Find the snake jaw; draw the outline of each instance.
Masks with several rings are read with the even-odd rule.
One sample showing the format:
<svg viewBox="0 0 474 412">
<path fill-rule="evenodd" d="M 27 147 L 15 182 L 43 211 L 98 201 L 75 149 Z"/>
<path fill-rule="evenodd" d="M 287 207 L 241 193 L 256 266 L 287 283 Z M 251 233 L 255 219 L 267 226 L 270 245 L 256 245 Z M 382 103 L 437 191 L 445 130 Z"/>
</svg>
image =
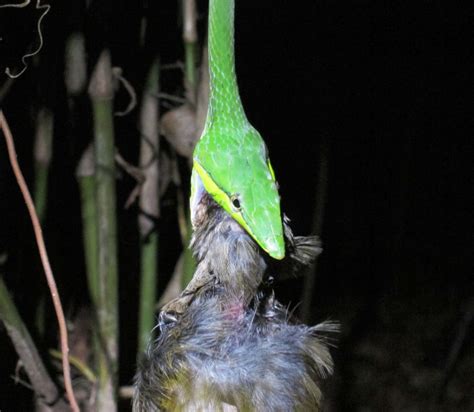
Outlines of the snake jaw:
<svg viewBox="0 0 474 412">
<path fill-rule="evenodd" d="M 282 227 L 282 223 L 279 205 L 279 196 L 276 202 L 271 202 L 272 199 L 264 196 L 259 202 L 258 196 L 249 184 L 242 185 L 239 191 L 239 206 L 237 209 L 234 203 L 235 195 L 228 195 L 229 190 L 224 190 L 195 158 L 193 168 L 191 198 L 190 200 L 192 220 L 195 221 L 196 206 L 204 190 L 235 220 L 239 223 L 261 248 L 273 258 L 279 260 L 285 258 L 285 246 Z M 266 186 L 276 187 L 273 182 L 267 182 Z M 257 196 L 256 203 L 253 196 Z"/>
</svg>

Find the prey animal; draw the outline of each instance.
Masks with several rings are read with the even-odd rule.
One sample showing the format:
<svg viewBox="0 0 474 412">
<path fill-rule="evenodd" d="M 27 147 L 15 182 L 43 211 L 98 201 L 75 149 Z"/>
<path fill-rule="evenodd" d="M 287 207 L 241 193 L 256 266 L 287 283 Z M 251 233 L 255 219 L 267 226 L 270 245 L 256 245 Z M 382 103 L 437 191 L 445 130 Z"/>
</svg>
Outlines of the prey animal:
<svg viewBox="0 0 474 412">
<path fill-rule="evenodd" d="M 322 380 L 332 372 L 332 362 L 325 335 L 336 330 L 333 323 L 325 323 L 312 327 L 296 323 L 290 317 L 287 311 L 275 298 L 271 289 L 272 265 L 267 263 L 268 257 L 242 227 L 205 192 L 197 205 L 194 236 L 191 244 L 199 264 L 189 286 L 174 303 L 179 302 L 179 313 L 172 311 L 173 304 L 160 314 L 159 337 L 150 344 L 137 373 L 133 411 L 318 411 L 322 397 L 320 386 Z M 307 263 L 319 252 L 315 238 L 294 237 L 286 224 L 288 258 L 296 265 Z"/>
<path fill-rule="evenodd" d="M 197 261 L 197 268 L 191 281 L 179 297 L 165 306 L 160 314 L 157 339 L 151 343 L 138 368 L 134 401 L 134 412 L 174 411 L 318 411 L 321 403 L 321 381 L 332 372 L 332 361 L 324 334 L 335 330 L 334 324 L 325 323 L 312 327 L 300 324 L 291 319 L 286 309 L 275 299 L 271 286 L 272 280 L 311 262 L 320 251 L 317 239 L 313 237 L 295 237 L 280 209 L 280 199 L 276 179 L 264 141 L 258 132 L 248 121 L 239 95 L 235 73 L 234 50 L 234 0 L 210 0 L 208 41 L 210 85 L 208 112 L 204 131 L 194 151 L 190 201 L 193 235 L 191 246 Z"/>
</svg>

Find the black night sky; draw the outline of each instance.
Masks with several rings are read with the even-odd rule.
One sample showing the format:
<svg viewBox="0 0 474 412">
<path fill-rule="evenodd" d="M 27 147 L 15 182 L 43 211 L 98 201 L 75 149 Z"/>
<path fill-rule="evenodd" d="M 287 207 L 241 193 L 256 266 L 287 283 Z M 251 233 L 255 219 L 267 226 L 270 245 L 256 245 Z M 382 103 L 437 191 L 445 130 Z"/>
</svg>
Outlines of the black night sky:
<svg viewBox="0 0 474 412">
<path fill-rule="evenodd" d="M 473 411 L 474 373 L 473 331 L 474 295 L 472 270 L 466 270 L 472 258 L 473 218 L 471 195 L 474 185 L 472 170 L 473 65 L 473 10 L 462 10 L 458 4 L 441 1 L 330 1 L 236 0 L 236 67 L 242 98 L 249 119 L 265 139 L 280 186 L 283 208 L 296 234 L 311 234 L 322 158 L 327 159 L 327 183 L 321 232 L 324 251 L 318 261 L 310 324 L 328 318 L 340 321 L 342 330 L 334 354 L 337 371 L 326 388 L 327 411 L 383 411 L 420 410 Z M 92 0 L 86 10 L 82 1 L 50 3 L 52 8 L 44 20 L 44 48 L 22 76 L 11 82 L 3 73 L 5 66 L 21 67 L 20 58 L 36 41 L 34 9 L 0 9 L 0 106 L 10 122 L 18 148 L 19 160 L 29 182 L 33 182 L 32 152 L 36 109 L 46 103 L 55 113 L 54 157 L 51 170 L 45 235 L 67 312 L 72 314 L 87 303 L 82 256 L 79 198 L 74 171 L 81 152 L 92 137 L 87 95 L 83 96 L 84 116 L 80 137 L 72 139 L 63 76 L 65 38 L 74 29 L 85 29 L 89 71 L 102 47 L 109 44 L 114 65 L 120 67 L 131 84 L 141 89 L 145 64 L 153 52 L 159 53 L 163 65 L 183 60 L 179 11 L 174 1 Z M 0 254 L 9 254 L 0 271 L 28 325 L 34 325 L 34 316 L 44 282 L 27 214 L 11 173 L 3 140 L 0 144 Z M 121 173 L 118 180 L 122 365 L 120 384 L 130 384 L 134 371 L 137 289 L 136 208 L 122 208 L 134 184 L 133 179 Z M 32 392 L 13 382 L 17 357 L 0 323 L 0 411 L 28 410 Z M 172 189 L 164 197 L 160 235 L 164 250 L 160 265 L 169 276 L 180 249 L 176 225 L 174 193 Z M 131 163 L 138 161 L 137 110 L 116 120 L 117 147 Z M 303 279 L 289 279 L 276 286 L 277 297 L 293 309 L 302 300 Z M 171 94 L 184 94 L 180 71 L 168 71 L 162 75 L 162 91 Z M 140 14 L 145 13 L 152 26 L 144 52 L 138 50 Z M 198 1 L 200 42 L 205 34 L 207 1 Z M 54 345 L 56 334 L 53 314 L 47 322 L 52 331 L 41 350 Z M 456 361 L 449 370 L 447 361 L 456 343 L 461 345 Z M 117 108 L 127 105 L 127 95 L 119 90 L 116 100 Z"/>
</svg>

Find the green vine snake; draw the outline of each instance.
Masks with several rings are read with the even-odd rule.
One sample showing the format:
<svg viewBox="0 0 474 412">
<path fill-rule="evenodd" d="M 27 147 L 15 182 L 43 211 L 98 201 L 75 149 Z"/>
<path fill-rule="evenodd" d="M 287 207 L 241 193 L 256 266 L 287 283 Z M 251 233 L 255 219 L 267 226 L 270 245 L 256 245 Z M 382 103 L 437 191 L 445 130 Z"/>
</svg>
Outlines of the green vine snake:
<svg viewBox="0 0 474 412">
<path fill-rule="evenodd" d="M 239 93 L 235 71 L 234 40 L 234 0 L 210 0 L 209 9 L 208 39 L 210 84 L 210 93 L 208 111 L 205 127 L 193 154 L 193 169 L 191 181 L 191 211 L 192 215 L 201 190 L 205 190 L 243 227 L 262 249 L 275 259 L 283 259 L 285 255 L 285 246 L 280 202 L 275 175 L 270 162 L 266 146 L 258 131 L 250 124 L 245 114 Z"/>
</svg>

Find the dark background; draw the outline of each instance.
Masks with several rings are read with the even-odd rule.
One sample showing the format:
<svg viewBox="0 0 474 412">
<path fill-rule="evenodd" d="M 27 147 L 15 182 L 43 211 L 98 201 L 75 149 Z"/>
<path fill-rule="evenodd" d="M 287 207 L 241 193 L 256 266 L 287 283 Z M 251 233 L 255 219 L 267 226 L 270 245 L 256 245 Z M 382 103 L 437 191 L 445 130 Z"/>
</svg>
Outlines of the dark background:
<svg viewBox="0 0 474 412">
<path fill-rule="evenodd" d="M 473 311 L 473 271 L 468 269 L 472 252 L 472 133 L 473 13 L 447 1 L 327 1 L 239 0 L 236 12 L 236 54 L 239 85 L 248 117 L 265 139 L 281 188 L 283 207 L 297 235 L 311 233 L 321 152 L 327 149 L 328 177 L 322 236 L 324 251 L 318 262 L 311 323 L 328 318 L 340 320 L 342 330 L 335 353 L 336 375 L 327 385 L 328 410 L 421 411 L 429 410 L 470 411 L 474 408 L 474 361 L 472 324 L 463 329 Z M 39 61 L 15 81 L 0 103 L 15 135 L 21 166 L 32 183 L 32 143 L 35 109 L 45 101 L 55 111 L 55 142 L 45 234 L 66 309 L 72 313 L 87 302 L 82 255 L 79 203 L 74 171 L 79 155 L 91 137 L 90 118 L 85 117 L 79 141 L 68 136 L 70 126 L 63 82 L 64 39 L 73 28 L 85 28 L 90 67 L 104 43 L 111 47 L 113 62 L 134 86 L 141 88 L 146 59 L 157 49 L 163 63 L 173 63 L 184 58 L 178 12 L 175 1 L 150 2 L 146 11 L 154 28 L 144 52 L 138 51 L 138 27 L 144 3 L 140 1 L 92 1 L 87 11 L 55 1 L 43 22 L 45 42 Z M 0 251 L 9 253 L 2 271 L 26 321 L 32 322 L 43 280 L 29 222 L 10 170 L 3 141 L 0 145 Z M 137 287 L 136 210 L 119 208 L 121 276 L 121 384 L 129 384 L 134 370 Z M 15 65 L 36 39 L 33 7 L 26 10 L 0 9 L 0 66 Z M 0 328 L 0 407 L 1 411 L 27 410 L 31 393 L 11 380 L 17 358 L 4 332 Z M 160 265 L 169 274 L 179 252 L 172 189 L 165 199 L 161 235 L 168 245 Z M 136 163 L 138 143 L 135 112 L 116 121 L 117 143 L 122 154 Z M 278 298 L 294 307 L 301 299 L 303 280 L 292 279 L 276 287 Z M 180 72 L 164 75 L 162 90 L 176 95 L 183 92 Z M 123 175 L 118 180 L 119 206 L 123 205 L 134 183 Z M 450 371 L 446 362 L 455 341 L 461 344 L 460 356 Z M 205 32 L 206 1 L 198 1 L 201 41 Z M 117 94 L 117 107 L 125 107 L 127 95 Z M 51 316 L 51 345 L 55 338 L 55 323 Z M 458 340 L 460 329 L 465 331 L 464 339 Z"/>
</svg>

